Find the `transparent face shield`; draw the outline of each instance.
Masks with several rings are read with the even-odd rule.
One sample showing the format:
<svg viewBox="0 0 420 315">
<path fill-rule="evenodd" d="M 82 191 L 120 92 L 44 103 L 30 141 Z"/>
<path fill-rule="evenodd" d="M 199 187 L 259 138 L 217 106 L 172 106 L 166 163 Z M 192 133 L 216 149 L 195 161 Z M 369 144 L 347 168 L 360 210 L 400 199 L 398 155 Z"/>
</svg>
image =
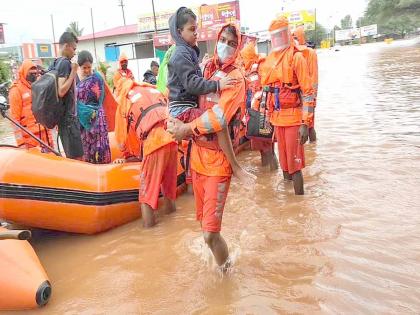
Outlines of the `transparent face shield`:
<svg viewBox="0 0 420 315">
<path fill-rule="evenodd" d="M 281 28 L 274 31 L 270 32 L 271 39 L 271 43 L 272 51 L 278 51 L 286 48 L 290 46 L 290 35 L 288 27 L 287 26 L 282 28 Z"/>
</svg>

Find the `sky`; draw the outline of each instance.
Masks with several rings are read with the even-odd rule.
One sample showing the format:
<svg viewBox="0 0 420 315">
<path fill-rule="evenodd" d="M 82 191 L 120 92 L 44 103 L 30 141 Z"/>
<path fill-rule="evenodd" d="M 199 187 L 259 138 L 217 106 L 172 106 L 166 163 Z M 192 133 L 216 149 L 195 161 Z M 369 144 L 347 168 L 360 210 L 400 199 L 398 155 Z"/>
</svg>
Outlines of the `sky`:
<svg viewBox="0 0 420 315">
<path fill-rule="evenodd" d="M 71 21 L 79 21 L 79 28 L 84 28 L 83 34 L 90 34 L 92 31 L 90 7 L 93 11 L 94 27 L 96 32 L 117 26 L 123 25 L 122 10 L 118 5 L 121 0 L 73 0 L 69 1 L 59 0 L 2 0 L 0 14 L 0 23 L 8 23 L 4 26 L 5 32 L 6 46 L 39 40 L 53 40 L 51 17 L 53 15 L 56 41 Z M 316 9 L 317 15 L 317 21 L 327 28 L 332 28 L 335 24 L 340 25 L 340 19 L 349 13 L 354 21 L 362 15 L 367 5 L 367 0 L 260 0 L 256 1 L 250 0 L 240 0 L 241 25 L 249 27 L 250 31 L 261 31 L 267 29 L 271 20 L 283 9 L 287 11 L 299 9 Z M 125 7 L 126 24 L 133 24 L 137 23 L 138 16 L 152 12 L 152 0 L 123 0 Z M 204 3 L 209 4 L 227 1 L 207 0 L 154 0 L 156 13 L 163 10 L 175 10 L 180 6 L 198 6 Z"/>
</svg>

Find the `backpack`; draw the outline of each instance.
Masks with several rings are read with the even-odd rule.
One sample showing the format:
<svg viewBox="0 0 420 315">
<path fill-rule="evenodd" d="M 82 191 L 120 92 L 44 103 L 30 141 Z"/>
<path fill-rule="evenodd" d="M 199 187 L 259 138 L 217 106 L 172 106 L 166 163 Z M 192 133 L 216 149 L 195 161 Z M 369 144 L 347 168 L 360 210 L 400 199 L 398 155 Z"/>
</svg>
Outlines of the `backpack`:
<svg viewBox="0 0 420 315">
<path fill-rule="evenodd" d="M 58 93 L 58 73 L 57 69 L 63 59 L 60 59 L 54 63 L 53 67 L 38 80 L 31 84 L 32 94 L 32 112 L 37 122 L 45 126 L 46 128 L 51 129 L 56 126 L 64 115 L 65 109 L 63 102 Z"/>
</svg>

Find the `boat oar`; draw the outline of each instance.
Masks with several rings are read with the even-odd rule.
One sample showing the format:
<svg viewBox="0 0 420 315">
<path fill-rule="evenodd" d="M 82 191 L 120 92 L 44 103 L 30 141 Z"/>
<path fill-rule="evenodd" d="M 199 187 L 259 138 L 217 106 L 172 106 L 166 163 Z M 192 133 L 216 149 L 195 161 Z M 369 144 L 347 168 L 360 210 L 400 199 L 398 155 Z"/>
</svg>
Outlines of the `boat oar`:
<svg viewBox="0 0 420 315">
<path fill-rule="evenodd" d="M 27 240 L 31 238 L 31 231 L 27 230 L 8 230 L 4 231 L 0 231 L 0 240 L 5 240 L 9 239 L 16 240 Z"/>
<path fill-rule="evenodd" d="M 16 126 L 25 132 L 31 137 L 34 139 L 44 147 L 58 156 L 62 156 L 60 153 L 53 148 L 37 137 L 30 131 L 17 122 L 10 118 L 6 112 L 9 107 L 8 104 L 2 103 L 0 101 L 0 111 L 2 116 L 7 119 L 11 122 Z"/>
</svg>

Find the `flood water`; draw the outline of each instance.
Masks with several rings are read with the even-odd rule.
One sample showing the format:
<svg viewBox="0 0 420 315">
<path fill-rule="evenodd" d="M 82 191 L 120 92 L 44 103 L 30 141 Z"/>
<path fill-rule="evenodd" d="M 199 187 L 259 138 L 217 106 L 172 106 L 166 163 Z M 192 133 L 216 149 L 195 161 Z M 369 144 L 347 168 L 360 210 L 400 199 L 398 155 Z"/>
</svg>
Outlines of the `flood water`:
<svg viewBox="0 0 420 315">
<path fill-rule="evenodd" d="M 408 40 L 387 45 L 382 43 L 343 48 L 339 51 L 319 51 L 320 82 L 316 124 L 319 141 L 315 144 L 306 145 L 307 166 L 304 172 L 306 196 L 294 196 L 292 184 L 283 182 L 279 172 L 272 173 L 260 167 L 258 153 L 246 151 L 240 154 L 240 161 L 259 176 L 254 192 L 245 190 L 233 179 L 224 215 L 222 233 L 228 244 L 234 263 L 231 273 L 223 279 L 216 270 L 209 251 L 202 241 L 199 223 L 195 221 L 193 195 L 185 194 L 177 200 L 178 212 L 169 216 L 160 216 L 158 227 L 145 231 L 140 220 L 95 236 L 72 235 L 64 233 L 36 232 L 32 242 L 52 282 L 53 295 L 47 307 L 24 314 L 359 314 L 420 314 L 420 45 Z"/>
</svg>

